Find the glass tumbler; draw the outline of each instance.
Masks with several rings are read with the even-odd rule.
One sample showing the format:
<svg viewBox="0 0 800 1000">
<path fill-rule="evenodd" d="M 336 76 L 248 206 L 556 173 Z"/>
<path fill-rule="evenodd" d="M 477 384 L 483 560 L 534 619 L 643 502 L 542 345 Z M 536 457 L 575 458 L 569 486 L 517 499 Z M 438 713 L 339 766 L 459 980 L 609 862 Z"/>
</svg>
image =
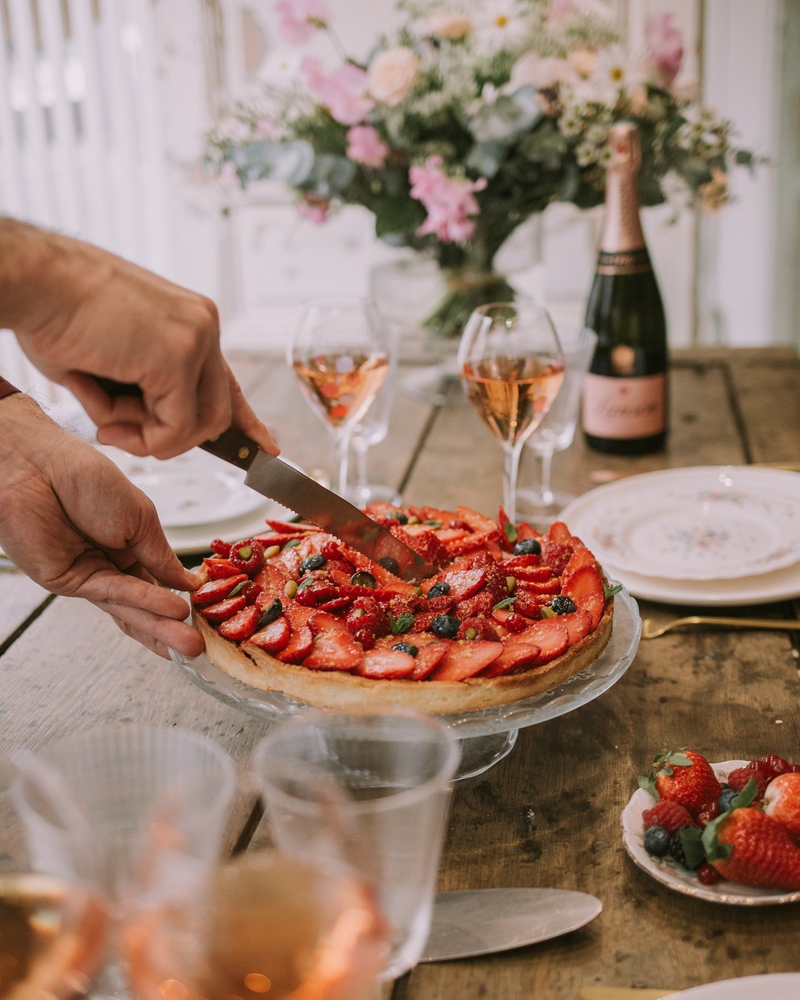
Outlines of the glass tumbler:
<svg viewBox="0 0 800 1000">
<path fill-rule="evenodd" d="M 124 918 L 137 908 L 154 906 L 159 899 L 173 899 L 182 892 L 198 894 L 216 862 L 236 781 L 233 763 L 227 754 L 205 737 L 185 730 L 128 725 L 86 732 L 52 745 L 24 762 L 18 789 L 19 810 L 27 832 L 34 868 L 91 886 L 107 900 L 111 925 L 108 963 L 98 986 L 98 996 L 121 998 L 129 997 L 118 955 L 120 928 Z M 71 828 L 83 823 L 83 836 L 75 837 Z"/>
<path fill-rule="evenodd" d="M 380 978 L 395 979 L 416 964 L 430 931 L 436 877 L 446 825 L 452 779 L 460 758 L 459 744 L 449 729 L 434 719 L 417 713 L 387 711 L 381 714 L 351 713 L 309 713 L 276 728 L 258 747 L 253 767 L 260 778 L 275 841 L 281 850 L 310 861 L 339 861 L 343 842 L 349 842 L 348 860 L 372 888 L 390 928 L 388 954 Z M 344 794 L 328 808 L 320 795 L 318 780 L 312 776 L 322 771 L 334 779 Z M 293 770 L 286 765 L 290 762 L 299 766 Z"/>
</svg>

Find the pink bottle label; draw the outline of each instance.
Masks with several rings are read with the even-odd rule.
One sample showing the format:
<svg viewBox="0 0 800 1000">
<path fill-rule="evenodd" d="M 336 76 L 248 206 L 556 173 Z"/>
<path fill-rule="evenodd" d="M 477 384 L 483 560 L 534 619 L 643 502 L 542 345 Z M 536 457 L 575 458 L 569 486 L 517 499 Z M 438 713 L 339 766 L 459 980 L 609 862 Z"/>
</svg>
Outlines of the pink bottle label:
<svg viewBox="0 0 800 1000">
<path fill-rule="evenodd" d="M 588 373 L 583 384 L 583 427 L 586 432 L 595 437 L 626 440 L 653 436 L 664 431 L 666 424 L 666 379 L 663 373 L 650 376 L 621 378 L 603 376 Z"/>
</svg>

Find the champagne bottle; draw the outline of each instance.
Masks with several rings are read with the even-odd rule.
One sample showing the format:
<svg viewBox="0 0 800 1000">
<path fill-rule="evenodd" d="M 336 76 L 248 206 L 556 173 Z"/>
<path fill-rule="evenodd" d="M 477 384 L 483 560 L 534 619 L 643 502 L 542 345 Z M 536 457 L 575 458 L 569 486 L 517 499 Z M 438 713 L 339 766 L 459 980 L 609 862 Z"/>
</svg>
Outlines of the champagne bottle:
<svg viewBox="0 0 800 1000">
<path fill-rule="evenodd" d="M 588 302 L 585 324 L 597 333 L 598 343 L 583 389 L 583 428 L 588 446 L 600 451 L 623 454 L 643 454 L 663 448 L 666 437 L 667 407 L 667 353 L 666 326 L 662 301 L 646 247 L 639 215 L 638 175 L 641 159 L 638 131 L 634 124 L 620 123 L 610 129 L 609 141 L 612 157 L 607 170 L 605 217 L 596 271 Z"/>
</svg>

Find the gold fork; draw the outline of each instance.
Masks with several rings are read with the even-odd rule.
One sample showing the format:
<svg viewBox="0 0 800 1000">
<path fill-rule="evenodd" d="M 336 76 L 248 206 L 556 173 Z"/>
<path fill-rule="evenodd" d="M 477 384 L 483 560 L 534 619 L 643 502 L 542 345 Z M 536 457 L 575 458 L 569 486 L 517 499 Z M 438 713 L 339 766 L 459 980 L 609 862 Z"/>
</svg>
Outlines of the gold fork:
<svg viewBox="0 0 800 1000">
<path fill-rule="evenodd" d="M 657 638 L 674 629 L 688 625 L 711 625 L 750 629 L 781 630 L 791 631 L 796 630 L 800 631 L 800 620 L 777 620 L 765 619 L 703 616 L 689 616 L 676 619 L 660 627 L 655 626 L 650 619 L 643 619 L 642 638 L 647 640 Z"/>
</svg>

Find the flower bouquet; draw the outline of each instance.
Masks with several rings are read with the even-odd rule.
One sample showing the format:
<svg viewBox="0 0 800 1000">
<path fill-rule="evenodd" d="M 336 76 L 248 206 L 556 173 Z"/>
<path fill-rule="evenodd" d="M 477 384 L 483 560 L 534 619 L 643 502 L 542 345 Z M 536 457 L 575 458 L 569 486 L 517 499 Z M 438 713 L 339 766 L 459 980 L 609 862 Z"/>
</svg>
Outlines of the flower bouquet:
<svg viewBox="0 0 800 1000">
<path fill-rule="evenodd" d="M 614 26 L 598 8 L 586 13 L 568 0 L 482 0 L 471 3 L 400 0 L 406 22 L 391 36 L 380 37 L 365 64 L 346 55 L 335 33 L 326 0 L 281 0 L 276 5 L 282 36 L 291 45 L 303 45 L 320 31 L 329 34 L 338 63 L 329 69 L 310 56 L 299 61 L 300 75 L 285 85 L 270 83 L 217 127 L 209 139 L 208 164 L 225 182 L 243 185 L 262 178 L 283 179 L 296 190 L 301 214 L 321 223 L 336 204 L 361 204 L 374 213 L 377 236 L 391 244 L 432 254 L 447 276 L 447 293 L 426 324 L 442 336 L 458 335 L 473 308 L 486 302 L 513 299 L 514 291 L 494 268 L 496 253 L 516 227 L 557 200 L 588 209 L 603 202 L 608 129 L 623 118 L 639 127 L 642 150 L 640 190 L 643 205 L 656 205 L 671 197 L 716 208 L 727 199 L 727 173 L 732 163 L 751 164 L 753 155 L 732 145 L 732 125 L 677 92 L 674 84 L 683 56 L 682 38 L 668 14 L 653 15 L 647 23 L 645 52 L 626 54 Z"/>
</svg>

